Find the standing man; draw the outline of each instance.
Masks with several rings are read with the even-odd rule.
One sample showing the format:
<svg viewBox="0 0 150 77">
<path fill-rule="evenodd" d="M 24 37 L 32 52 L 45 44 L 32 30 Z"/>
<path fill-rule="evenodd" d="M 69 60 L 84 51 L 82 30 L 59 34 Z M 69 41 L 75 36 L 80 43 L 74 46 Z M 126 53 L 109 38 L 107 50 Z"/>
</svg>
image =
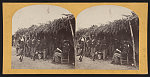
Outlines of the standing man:
<svg viewBox="0 0 150 77">
<path fill-rule="evenodd" d="M 18 48 L 19 48 L 18 52 L 19 50 L 18 54 L 20 62 L 22 62 L 23 58 L 24 47 L 23 42 L 22 40 L 18 42 Z"/>
<path fill-rule="evenodd" d="M 44 37 L 41 41 L 41 43 L 40 43 L 42 47 L 41 48 L 42 52 L 43 50 L 43 60 L 46 60 L 47 54 L 47 50 L 48 46 L 47 45 L 47 41 L 45 37 L 44 35 Z"/>
<path fill-rule="evenodd" d="M 31 50 L 32 54 L 31 55 L 34 62 L 35 58 L 36 48 L 36 42 L 37 42 L 35 38 L 35 36 L 32 40 L 32 52 Z"/>
<path fill-rule="evenodd" d="M 29 57 L 29 37 L 27 37 L 26 42 L 26 56 Z"/>
<path fill-rule="evenodd" d="M 32 41 L 31 37 L 29 37 L 28 44 L 28 52 L 31 59 L 32 59 L 32 54 L 31 56 L 32 50 Z"/>
<path fill-rule="evenodd" d="M 27 51 L 28 53 L 27 49 L 28 51 L 27 44 L 27 36 L 24 36 L 24 54 L 27 58 Z"/>
<path fill-rule="evenodd" d="M 79 57 L 80 55 L 79 59 L 80 63 L 82 61 L 84 52 L 84 47 L 85 43 L 84 45 L 85 39 L 83 37 L 79 40 L 80 46 L 80 50 Z"/>
<path fill-rule="evenodd" d="M 96 48 L 95 47 L 95 42 L 96 42 L 94 38 L 94 35 L 92 35 L 91 44 L 91 55 L 94 62 L 94 56 Z"/>
<path fill-rule="evenodd" d="M 19 38 L 16 44 L 17 44 L 16 47 L 16 56 L 18 56 L 19 48 L 19 46 L 21 41 L 20 36 Z"/>
<path fill-rule="evenodd" d="M 87 56 L 90 57 L 91 48 L 90 45 L 90 41 L 91 43 L 90 37 L 88 37 L 87 42 L 87 52 L 88 52 Z"/>
</svg>

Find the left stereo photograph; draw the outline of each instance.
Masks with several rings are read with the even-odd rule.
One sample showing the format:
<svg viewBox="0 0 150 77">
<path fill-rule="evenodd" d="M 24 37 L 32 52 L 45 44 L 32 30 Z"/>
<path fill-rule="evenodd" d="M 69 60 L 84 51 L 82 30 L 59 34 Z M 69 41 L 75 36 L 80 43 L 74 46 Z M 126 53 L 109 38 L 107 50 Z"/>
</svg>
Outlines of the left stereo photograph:
<svg viewBox="0 0 150 77">
<path fill-rule="evenodd" d="M 75 17 L 67 10 L 63 8 L 57 6 L 51 5 L 31 5 L 33 6 L 28 6 L 18 10 L 13 16 L 12 21 L 12 47 L 11 68 L 14 69 L 74 69 L 75 67 L 74 46 L 73 37 L 74 39 L 75 27 Z"/>
</svg>

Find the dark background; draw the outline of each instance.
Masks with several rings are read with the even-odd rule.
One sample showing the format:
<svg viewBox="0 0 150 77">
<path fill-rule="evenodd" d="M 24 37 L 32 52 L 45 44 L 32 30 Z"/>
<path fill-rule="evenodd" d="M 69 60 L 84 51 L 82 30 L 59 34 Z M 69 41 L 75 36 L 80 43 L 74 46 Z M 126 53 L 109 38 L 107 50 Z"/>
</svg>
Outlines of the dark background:
<svg viewBox="0 0 150 77">
<path fill-rule="evenodd" d="M 148 59 L 148 74 L 2 74 L 3 64 L 3 18 L 2 3 L 18 3 L 16 2 L 21 3 L 44 3 L 48 2 L 49 3 L 64 2 L 66 3 L 67 2 L 73 2 L 80 3 L 85 2 L 83 3 L 87 2 L 86 3 L 98 2 L 96 3 L 109 2 L 107 3 L 112 2 L 127 2 L 125 3 L 132 2 L 147 2 L 149 3 L 150 1 L 148 0 L 0 0 L 1 1 L 0 6 L 0 20 L 1 18 L 0 25 L 0 30 L 1 28 L 0 32 L 1 30 L 0 35 L 1 35 L 0 39 L 1 43 L 0 42 L 1 47 L 0 56 L 0 77 L 10 77 L 8 76 L 13 77 L 28 77 L 26 76 L 31 77 L 46 77 L 44 76 L 49 77 L 150 77 L 149 70 L 150 69 L 149 66 L 150 62 L 149 64 L 150 60 L 149 58 L 150 52 L 149 54 L 149 49 L 148 50 L 148 55 L 147 53 Z M 147 48 L 149 48 L 149 30 L 150 23 L 148 22 L 148 39 L 147 37 L 148 43 L 147 42 L 148 46 Z M 149 21 L 150 16 L 148 14 L 148 19 Z M 149 5 L 148 6 L 149 8 Z M 148 11 L 149 13 L 149 10 Z"/>
</svg>

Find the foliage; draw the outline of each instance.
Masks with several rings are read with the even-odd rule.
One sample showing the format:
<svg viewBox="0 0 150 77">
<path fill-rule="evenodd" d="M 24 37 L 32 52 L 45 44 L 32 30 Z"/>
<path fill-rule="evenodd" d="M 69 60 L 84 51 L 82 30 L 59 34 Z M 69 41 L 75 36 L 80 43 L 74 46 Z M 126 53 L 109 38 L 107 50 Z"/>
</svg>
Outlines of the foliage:
<svg viewBox="0 0 150 77">
<path fill-rule="evenodd" d="M 40 24 L 39 26 L 35 25 L 30 26 L 32 27 L 26 28 L 22 28 L 18 30 L 15 34 L 16 35 L 17 35 L 21 36 L 26 34 L 29 35 L 33 35 L 34 36 L 41 33 L 55 35 L 57 34 L 59 30 L 64 29 L 67 31 L 70 31 L 70 24 L 68 24 L 69 20 L 73 22 L 71 23 L 74 23 L 75 19 L 73 16 L 72 19 L 70 19 L 66 17 L 65 18 L 61 18 L 53 20 L 54 21 L 48 21 L 50 22 L 45 24 L 45 23 Z M 72 24 L 73 27 L 76 25 Z"/>
<path fill-rule="evenodd" d="M 76 37 L 80 37 L 84 35 L 88 36 L 87 35 L 95 34 L 95 36 L 98 36 L 99 34 L 112 35 L 116 36 L 117 35 L 122 31 L 124 31 L 126 33 L 130 33 L 129 25 L 129 21 L 130 21 L 133 28 L 133 32 L 136 33 L 138 32 L 139 28 L 139 21 L 138 16 L 134 13 L 132 11 L 132 15 L 125 16 L 124 14 L 124 16 L 127 18 L 123 18 L 118 20 L 114 20 L 113 22 L 109 22 L 108 24 L 103 24 L 99 25 L 99 28 L 98 25 L 93 25 L 89 28 L 81 29 L 80 30 L 76 32 L 76 34 L 77 32 Z"/>
</svg>

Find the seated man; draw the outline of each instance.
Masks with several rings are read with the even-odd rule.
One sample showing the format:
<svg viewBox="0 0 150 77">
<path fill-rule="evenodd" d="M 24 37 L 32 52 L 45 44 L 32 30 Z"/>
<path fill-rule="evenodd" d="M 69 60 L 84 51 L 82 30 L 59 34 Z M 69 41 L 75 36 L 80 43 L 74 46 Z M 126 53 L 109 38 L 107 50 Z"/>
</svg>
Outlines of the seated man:
<svg viewBox="0 0 150 77">
<path fill-rule="evenodd" d="M 102 60 L 103 52 L 102 54 L 103 50 L 102 52 L 101 47 L 100 41 L 99 39 L 96 45 L 96 50 L 94 58 L 96 58 L 100 60 L 101 58 Z"/>
<path fill-rule="evenodd" d="M 53 62 L 57 63 L 61 63 L 62 49 L 61 51 L 58 47 L 54 52 L 53 58 Z"/>
<path fill-rule="evenodd" d="M 110 63 L 115 64 L 119 64 L 120 62 L 121 55 L 121 51 L 118 49 L 117 48 L 114 52 L 113 59 L 112 57 L 112 62 Z"/>
<path fill-rule="evenodd" d="M 104 58 L 101 57 L 103 57 L 103 53 L 102 52 L 98 52 L 97 55 L 97 56 L 99 60 Z"/>
<path fill-rule="evenodd" d="M 103 53 L 99 51 L 95 51 L 93 59 L 94 62 L 96 58 L 97 59 L 99 60 L 102 59 Z"/>
<path fill-rule="evenodd" d="M 43 54 L 40 50 L 38 53 L 38 59 L 42 59 L 43 58 Z"/>
<path fill-rule="evenodd" d="M 93 60 L 94 62 L 96 58 L 98 54 L 98 53 L 96 50 L 94 53 Z"/>
</svg>

